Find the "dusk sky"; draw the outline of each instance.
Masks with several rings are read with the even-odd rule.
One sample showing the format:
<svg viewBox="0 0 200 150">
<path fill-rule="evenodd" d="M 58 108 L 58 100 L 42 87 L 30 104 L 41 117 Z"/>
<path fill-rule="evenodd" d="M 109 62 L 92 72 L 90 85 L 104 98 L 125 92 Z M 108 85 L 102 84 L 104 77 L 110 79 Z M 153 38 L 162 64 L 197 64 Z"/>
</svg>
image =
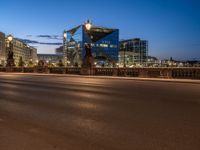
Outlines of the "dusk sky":
<svg viewBox="0 0 200 150">
<path fill-rule="evenodd" d="M 69 29 L 83 23 L 86 19 L 91 19 L 93 23 L 98 26 L 112 27 L 120 29 L 120 39 L 136 38 L 136 37 L 144 39 L 149 41 L 149 55 L 158 57 L 162 59 L 171 57 L 178 59 L 200 59 L 200 0 L 97 0 L 78 0 L 74 1 L 64 0 L 5 0 L 0 2 L 0 31 L 22 39 L 28 39 L 43 42 L 43 44 L 34 44 L 38 49 L 38 53 L 54 53 L 54 49 L 59 45 L 48 45 L 48 43 L 62 43 L 61 37 L 64 29 Z M 45 36 L 40 35 L 49 35 L 49 37 Z"/>
</svg>

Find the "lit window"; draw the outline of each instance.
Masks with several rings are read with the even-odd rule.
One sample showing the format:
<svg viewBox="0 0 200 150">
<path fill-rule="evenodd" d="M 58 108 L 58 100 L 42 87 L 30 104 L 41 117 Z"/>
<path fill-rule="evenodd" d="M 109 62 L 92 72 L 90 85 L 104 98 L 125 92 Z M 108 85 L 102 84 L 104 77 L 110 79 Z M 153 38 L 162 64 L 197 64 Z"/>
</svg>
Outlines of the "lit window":
<svg viewBox="0 0 200 150">
<path fill-rule="evenodd" d="M 110 48 L 117 48 L 117 46 L 116 45 L 112 45 L 111 43 Z"/>
<path fill-rule="evenodd" d="M 100 44 L 100 47 L 108 47 L 108 44 Z"/>
</svg>

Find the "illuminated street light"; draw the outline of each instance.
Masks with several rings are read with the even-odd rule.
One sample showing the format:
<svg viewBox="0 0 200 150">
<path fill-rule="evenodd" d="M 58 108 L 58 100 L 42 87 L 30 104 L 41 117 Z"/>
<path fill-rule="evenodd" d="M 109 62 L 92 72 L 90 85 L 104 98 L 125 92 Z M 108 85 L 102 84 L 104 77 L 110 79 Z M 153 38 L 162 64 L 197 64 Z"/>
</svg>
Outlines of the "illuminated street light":
<svg viewBox="0 0 200 150">
<path fill-rule="evenodd" d="M 86 74 L 91 75 L 92 73 L 92 67 L 94 63 L 93 64 L 92 50 L 91 46 L 92 48 L 92 40 L 93 38 L 90 34 L 90 40 L 89 40 L 85 43 L 84 44 L 85 55 L 83 61 L 82 68 L 83 66 L 83 70 L 85 73 L 83 74 Z M 91 30 L 92 26 L 92 24 L 90 20 L 87 20 L 84 25 L 85 27 L 86 32 Z M 86 69 L 86 73 L 85 71 Z"/>
<path fill-rule="evenodd" d="M 68 59 L 68 54 L 67 41 L 67 31 L 64 31 L 63 34 L 63 50 L 65 57 L 64 58 L 64 62 L 67 67 L 68 65 L 67 61 Z"/>
<path fill-rule="evenodd" d="M 65 30 L 63 34 L 64 39 L 67 39 L 67 32 Z"/>
<path fill-rule="evenodd" d="M 90 20 L 88 20 L 85 24 L 86 31 L 87 29 L 88 31 L 91 30 L 92 26 L 92 24 Z"/>
<path fill-rule="evenodd" d="M 8 39 L 10 43 L 13 39 L 13 36 L 11 35 L 10 36 L 9 34 Z"/>
<path fill-rule="evenodd" d="M 9 35 L 7 36 L 8 42 L 7 48 L 6 46 L 8 52 L 7 57 L 7 62 L 6 66 L 8 67 L 12 67 L 15 66 L 14 60 L 13 55 L 14 57 L 13 50 L 13 41 L 12 43 L 13 39 L 13 36 L 11 35 Z"/>
</svg>

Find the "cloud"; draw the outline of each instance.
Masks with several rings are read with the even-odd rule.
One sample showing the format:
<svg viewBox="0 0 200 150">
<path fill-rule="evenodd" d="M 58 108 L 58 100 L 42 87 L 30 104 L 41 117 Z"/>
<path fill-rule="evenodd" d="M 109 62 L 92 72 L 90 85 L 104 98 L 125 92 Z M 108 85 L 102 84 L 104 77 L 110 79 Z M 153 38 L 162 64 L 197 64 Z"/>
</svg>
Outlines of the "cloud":
<svg viewBox="0 0 200 150">
<path fill-rule="evenodd" d="M 32 37 L 38 38 L 42 38 L 54 40 L 63 40 L 63 37 L 59 35 L 44 35 L 40 34 L 42 35 L 25 35 L 29 38 L 33 38 Z"/>
<path fill-rule="evenodd" d="M 47 45 L 61 45 L 64 43 L 56 42 L 51 42 L 53 43 L 47 42 L 41 42 L 33 40 L 28 39 L 24 39 L 16 38 L 19 40 L 27 44 L 34 44 Z"/>
<path fill-rule="evenodd" d="M 27 44 L 38 44 L 40 42 L 36 41 L 27 39 L 23 39 L 17 38 L 17 40 L 21 41 Z"/>
<path fill-rule="evenodd" d="M 62 40 L 62 37 L 58 35 L 38 35 L 35 37 L 42 38 L 53 39 L 58 40 Z"/>
<path fill-rule="evenodd" d="M 60 42 L 54 43 L 48 43 L 44 42 L 40 42 L 37 44 L 48 45 L 62 45 L 64 43 L 58 43 Z"/>
</svg>

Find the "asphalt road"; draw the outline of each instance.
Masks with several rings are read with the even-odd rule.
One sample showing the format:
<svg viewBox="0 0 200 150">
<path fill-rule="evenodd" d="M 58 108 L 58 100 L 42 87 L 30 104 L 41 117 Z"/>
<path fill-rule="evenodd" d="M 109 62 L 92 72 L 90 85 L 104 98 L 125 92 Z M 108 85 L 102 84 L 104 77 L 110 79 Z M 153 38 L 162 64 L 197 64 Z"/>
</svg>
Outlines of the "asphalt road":
<svg viewBox="0 0 200 150">
<path fill-rule="evenodd" d="M 0 74 L 0 150 L 200 150 L 200 84 L 182 83 L 173 83 L 154 81 L 146 81 L 111 79 L 85 78 L 77 77 L 36 76 L 32 75 Z"/>
</svg>

